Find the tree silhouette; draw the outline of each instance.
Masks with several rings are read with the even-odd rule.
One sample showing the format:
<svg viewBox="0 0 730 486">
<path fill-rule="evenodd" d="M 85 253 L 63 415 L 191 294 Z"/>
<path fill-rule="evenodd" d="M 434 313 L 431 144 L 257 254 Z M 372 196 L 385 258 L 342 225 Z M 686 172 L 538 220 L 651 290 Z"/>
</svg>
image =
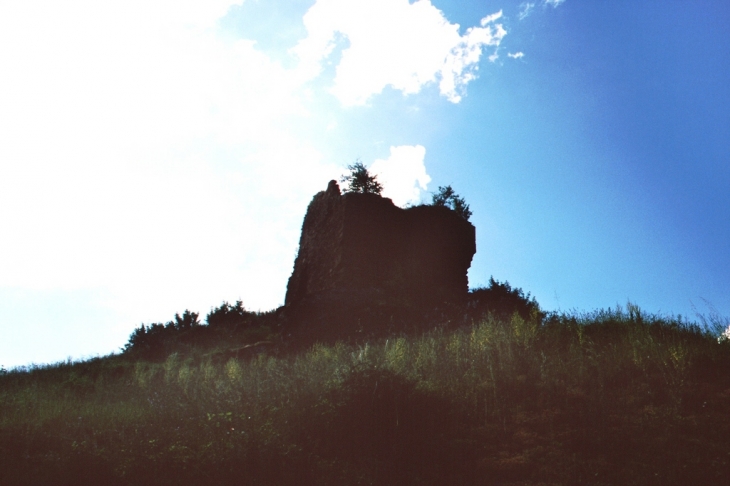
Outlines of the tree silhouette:
<svg viewBox="0 0 730 486">
<path fill-rule="evenodd" d="M 238 300 L 234 306 L 225 301 L 220 307 L 214 309 L 207 315 L 206 319 L 207 325 L 216 328 L 225 327 L 233 329 L 251 322 L 255 314 L 246 310 L 243 305 L 242 301 Z"/>
<path fill-rule="evenodd" d="M 172 349 L 173 341 L 177 340 L 180 334 L 186 334 L 186 332 L 200 327 L 199 314 L 185 309 L 182 315 L 176 313 L 174 319 L 165 323 L 155 323 L 148 325 L 143 324 L 134 330 L 130 336 L 127 344 L 123 348 L 124 352 L 134 352 L 147 358 L 154 359 L 164 357 L 167 348 Z"/>
<path fill-rule="evenodd" d="M 376 180 L 376 176 L 370 174 L 361 161 L 357 161 L 354 165 L 348 165 L 348 169 L 350 170 L 350 174 L 342 177 L 340 182 L 346 182 L 348 185 L 344 192 L 349 193 L 354 193 L 375 194 L 380 195 L 383 189 L 381 184 Z"/>
<path fill-rule="evenodd" d="M 472 214 L 468 204 L 466 204 L 465 200 L 456 193 L 450 185 L 445 186 L 439 186 L 437 193 L 433 194 L 432 199 L 432 204 L 435 206 L 440 206 L 449 207 L 466 220 L 468 221 Z"/>
<path fill-rule="evenodd" d="M 199 314 L 188 310 L 185 310 L 182 317 L 176 313 L 175 316 L 174 328 L 177 330 L 187 330 L 200 325 Z"/>
</svg>

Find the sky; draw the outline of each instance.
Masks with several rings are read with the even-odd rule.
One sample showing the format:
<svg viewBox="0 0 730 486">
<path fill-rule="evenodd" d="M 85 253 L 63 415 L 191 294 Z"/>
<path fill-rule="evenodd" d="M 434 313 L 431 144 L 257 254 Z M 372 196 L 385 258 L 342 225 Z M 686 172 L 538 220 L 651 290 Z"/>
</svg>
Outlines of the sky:
<svg viewBox="0 0 730 486">
<path fill-rule="evenodd" d="M 492 276 L 532 294 L 546 311 L 582 312 L 634 302 L 646 312 L 694 317 L 696 312 L 730 314 L 730 4 L 718 1 L 482 0 L 242 0 L 10 1 L 0 2 L 0 366 L 11 367 L 117 353 L 140 323 L 167 322 L 187 308 L 204 316 L 224 301 L 242 300 L 246 309 L 267 311 L 282 305 L 297 249 L 301 223 L 310 199 L 359 160 L 379 176 L 385 195 L 401 206 L 428 202 L 439 186 L 451 185 L 471 206 L 478 247 L 469 272 L 470 287 L 485 286 Z"/>
</svg>

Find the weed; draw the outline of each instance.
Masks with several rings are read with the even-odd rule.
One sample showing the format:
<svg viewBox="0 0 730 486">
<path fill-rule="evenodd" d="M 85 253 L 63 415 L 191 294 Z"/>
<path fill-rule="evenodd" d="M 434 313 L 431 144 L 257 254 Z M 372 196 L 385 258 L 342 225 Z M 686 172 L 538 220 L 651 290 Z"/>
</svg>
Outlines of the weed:
<svg viewBox="0 0 730 486">
<path fill-rule="evenodd" d="M 358 344 L 315 345 L 304 352 L 280 356 L 264 353 L 218 359 L 225 351 L 210 340 L 200 349 L 179 347 L 164 356 L 147 359 L 131 353 L 86 361 L 10 370 L 0 375 L 0 484 L 318 484 L 517 484 L 726 484 L 730 474 L 730 347 L 713 330 L 677 319 L 648 315 L 634 305 L 579 315 L 487 314 L 462 327 L 440 328 L 417 335 L 395 335 Z"/>
</svg>

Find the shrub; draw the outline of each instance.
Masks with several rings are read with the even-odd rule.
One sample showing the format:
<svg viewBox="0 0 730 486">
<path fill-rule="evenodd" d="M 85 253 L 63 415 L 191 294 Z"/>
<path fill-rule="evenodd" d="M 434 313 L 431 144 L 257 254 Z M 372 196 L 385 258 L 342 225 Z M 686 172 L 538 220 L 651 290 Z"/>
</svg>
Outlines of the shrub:
<svg viewBox="0 0 730 486">
<path fill-rule="evenodd" d="M 533 317 L 542 317 L 544 314 L 541 310 L 538 303 L 529 293 L 525 294 L 522 289 L 518 288 L 513 289 L 507 281 L 500 283 L 490 276 L 489 286 L 472 289 L 470 292 L 469 309 L 478 316 L 487 312 L 491 312 L 497 316 L 503 318 L 507 318 L 516 313 L 520 315 L 523 319 L 529 319 Z"/>
<path fill-rule="evenodd" d="M 254 314 L 245 310 L 241 300 L 238 300 L 235 305 L 231 305 L 227 302 L 223 302 L 220 307 L 214 309 L 207 315 L 206 320 L 207 324 L 212 328 L 223 328 L 236 329 L 243 325 L 249 324 Z"/>
<path fill-rule="evenodd" d="M 439 186 L 437 193 L 433 194 L 432 199 L 432 205 L 448 207 L 453 210 L 463 218 L 468 221 L 472 214 L 468 204 L 466 204 L 465 200 L 456 193 L 450 185 L 445 186 Z"/>
<path fill-rule="evenodd" d="M 159 358 L 164 354 L 165 346 L 182 331 L 187 331 L 200 326 L 199 314 L 185 309 L 182 315 L 176 313 L 174 319 L 165 324 L 161 323 L 155 323 L 148 325 L 142 324 L 132 332 L 127 343 L 122 350 L 125 352 L 133 352 L 148 358 Z"/>
</svg>

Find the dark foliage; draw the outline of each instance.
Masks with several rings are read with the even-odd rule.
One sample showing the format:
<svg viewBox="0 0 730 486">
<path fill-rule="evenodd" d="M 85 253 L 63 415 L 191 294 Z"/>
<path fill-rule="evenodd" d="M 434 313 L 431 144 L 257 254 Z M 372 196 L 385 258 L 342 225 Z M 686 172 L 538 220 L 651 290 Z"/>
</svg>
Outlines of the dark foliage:
<svg viewBox="0 0 730 486">
<path fill-rule="evenodd" d="M 491 315 L 459 327 L 434 329 L 437 320 L 425 318 L 432 330 L 410 336 L 399 332 L 361 344 L 316 345 L 291 356 L 260 355 L 256 360 L 230 355 L 219 361 L 175 352 L 158 364 L 129 354 L 8 372 L 0 376 L 0 485 L 86 484 L 125 485 L 336 485 L 340 484 L 514 486 L 563 485 L 727 485 L 730 474 L 728 447 L 730 432 L 730 345 L 696 324 L 643 313 L 636 305 L 584 314 L 542 314 L 530 295 L 492 279 L 488 288 L 473 290 L 469 309 L 478 308 Z M 194 336 L 196 349 L 205 335 L 232 336 L 225 324 L 192 325 L 198 319 L 190 312 L 165 325 L 144 326 L 176 336 Z M 246 314 L 241 305 L 224 304 L 210 314 L 231 317 Z M 275 313 L 249 315 L 258 323 L 275 322 Z"/>
<path fill-rule="evenodd" d="M 238 300 L 235 305 L 231 305 L 227 302 L 223 302 L 218 308 L 212 309 L 206 318 L 207 325 L 213 328 L 225 328 L 235 330 L 246 326 L 252 324 L 254 318 L 256 314 L 245 310 L 242 301 Z"/>
<path fill-rule="evenodd" d="M 276 312 L 259 313 L 247 311 L 240 300 L 233 305 L 225 301 L 218 307 L 211 310 L 202 324 L 199 320 L 199 314 L 186 310 L 182 315 L 176 314 L 174 320 L 164 323 L 143 324 L 133 331 L 123 349 L 125 353 L 140 359 L 159 361 L 174 353 L 190 354 L 191 353 L 203 354 L 220 353 L 230 349 L 238 349 L 262 341 L 268 341 L 272 334 L 271 329 L 277 327 L 280 323 Z"/>
<path fill-rule="evenodd" d="M 155 323 L 147 325 L 143 324 L 132 332 L 128 342 L 123 349 L 126 352 L 133 352 L 148 358 L 162 358 L 165 354 L 167 344 L 184 332 L 196 329 L 201 325 L 198 313 L 185 310 L 182 315 L 176 313 L 174 319 L 165 323 Z"/>
<path fill-rule="evenodd" d="M 501 283 L 490 277 L 489 286 L 472 289 L 470 293 L 468 307 L 469 312 L 474 317 L 480 317 L 489 312 L 500 318 L 507 318 L 516 312 L 524 319 L 545 317 L 536 300 L 529 293 L 525 294 L 521 288 L 512 288 L 508 282 Z"/>
<path fill-rule="evenodd" d="M 432 205 L 437 206 L 442 206 L 451 208 L 453 210 L 463 218 L 468 221 L 472 214 L 473 214 L 465 200 L 456 193 L 450 185 L 445 186 L 439 186 L 437 193 L 433 194 L 432 199 Z"/>
<path fill-rule="evenodd" d="M 176 330 L 187 330 L 200 325 L 199 314 L 185 310 L 182 317 L 177 313 L 173 322 L 168 323 L 168 327 L 171 323 Z"/>
<path fill-rule="evenodd" d="M 383 189 L 381 184 L 376 180 L 376 176 L 370 174 L 360 160 L 353 165 L 348 165 L 348 169 L 350 170 L 350 174 L 341 178 L 341 182 L 346 182 L 348 185 L 344 192 L 348 193 L 358 193 L 375 194 L 380 195 Z"/>
</svg>

